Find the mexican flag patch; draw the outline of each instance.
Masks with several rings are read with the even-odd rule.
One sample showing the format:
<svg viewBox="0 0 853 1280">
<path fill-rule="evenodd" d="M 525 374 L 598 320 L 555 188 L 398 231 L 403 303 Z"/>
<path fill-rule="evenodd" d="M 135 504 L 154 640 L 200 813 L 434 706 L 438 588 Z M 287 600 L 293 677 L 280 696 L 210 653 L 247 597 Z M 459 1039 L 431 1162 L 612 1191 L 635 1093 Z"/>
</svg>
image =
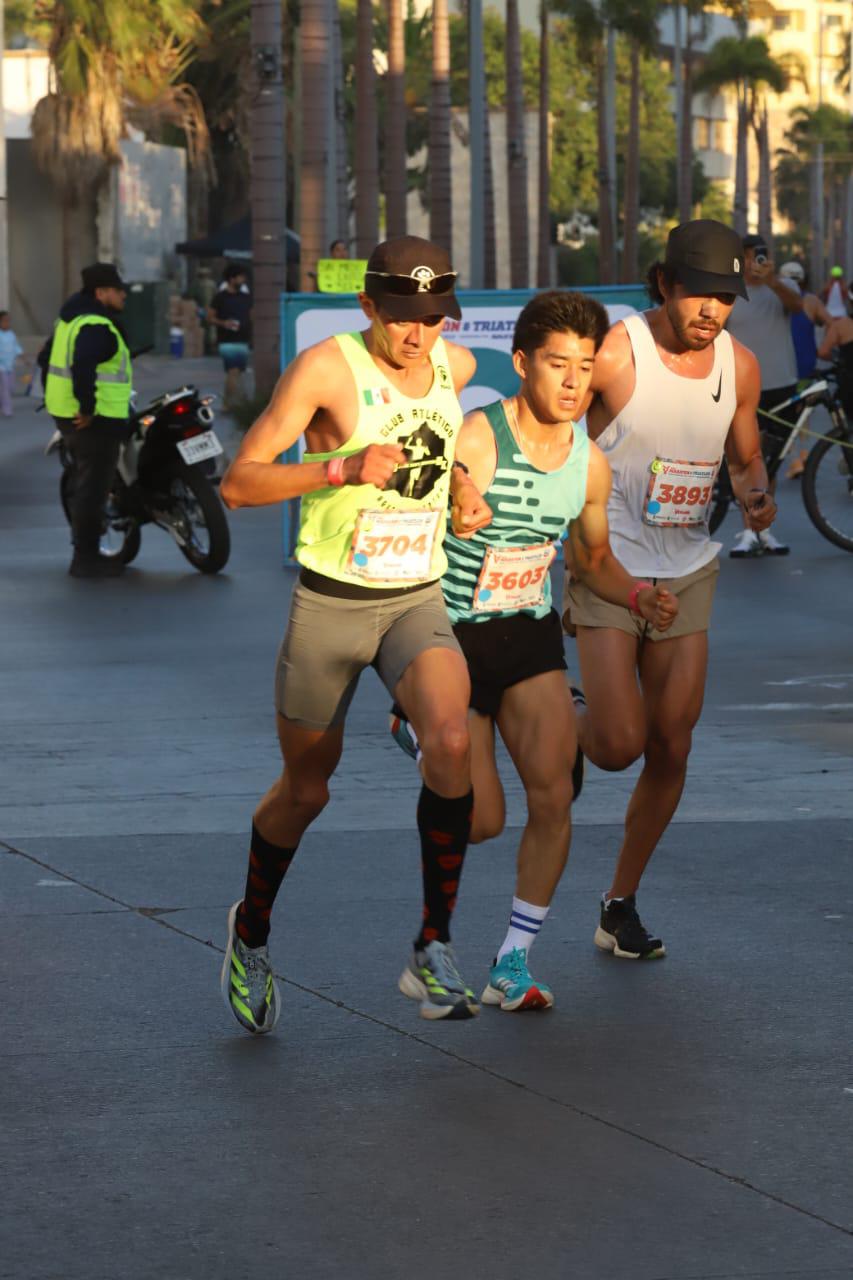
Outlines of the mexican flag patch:
<svg viewBox="0 0 853 1280">
<path fill-rule="evenodd" d="M 365 402 L 369 406 L 391 403 L 391 394 L 389 388 L 375 388 L 373 389 L 365 389 L 363 393 Z"/>
</svg>

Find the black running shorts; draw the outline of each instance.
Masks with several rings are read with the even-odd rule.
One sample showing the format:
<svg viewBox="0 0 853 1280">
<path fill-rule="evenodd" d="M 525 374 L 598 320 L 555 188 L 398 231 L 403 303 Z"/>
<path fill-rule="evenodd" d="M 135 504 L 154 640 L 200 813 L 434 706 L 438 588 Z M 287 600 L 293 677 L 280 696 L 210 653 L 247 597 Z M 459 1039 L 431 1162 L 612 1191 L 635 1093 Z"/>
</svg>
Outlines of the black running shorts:
<svg viewBox="0 0 853 1280">
<path fill-rule="evenodd" d="M 470 707 L 480 713 L 494 717 L 499 709 L 503 693 L 507 688 L 546 672 L 567 669 L 564 652 L 562 630 L 558 614 L 553 608 L 545 617 L 538 619 L 523 613 L 481 622 L 459 622 L 453 628 L 467 662 L 472 686 Z"/>
</svg>

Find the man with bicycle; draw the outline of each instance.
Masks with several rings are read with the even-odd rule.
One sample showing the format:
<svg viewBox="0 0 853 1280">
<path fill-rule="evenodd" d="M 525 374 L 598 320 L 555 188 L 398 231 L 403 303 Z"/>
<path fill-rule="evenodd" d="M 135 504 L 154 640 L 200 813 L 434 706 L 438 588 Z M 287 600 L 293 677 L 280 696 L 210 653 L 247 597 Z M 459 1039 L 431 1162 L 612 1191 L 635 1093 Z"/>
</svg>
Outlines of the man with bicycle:
<svg viewBox="0 0 853 1280">
<path fill-rule="evenodd" d="M 766 243 L 761 235 L 748 235 L 743 239 L 744 259 L 744 275 L 749 294 L 738 297 L 727 323 L 728 331 L 755 355 L 759 365 L 761 381 L 759 414 L 769 412 L 795 394 L 798 377 L 796 353 L 791 330 L 791 316 L 804 310 L 803 298 L 778 277 Z M 755 531 L 744 512 L 744 528 L 737 537 L 729 553 L 732 558 L 756 557 L 764 554 L 787 555 L 790 547 L 775 538 L 769 530 Z M 781 410 L 779 416 L 792 423 L 796 418 L 796 406 Z M 772 429 L 772 420 L 758 417 L 762 429 Z"/>
<path fill-rule="evenodd" d="M 585 755 L 600 768 L 620 771 L 642 756 L 645 763 L 627 810 L 624 836 L 611 885 L 603 899 L 595 943 L 621 958 L 651 958 L 665 954 L 663 941 L 644 928 L 636 908 L 636 893 L 646 866 L 674 814 L 683 789 L 693 729 L 701 713 L 707 666 L 707 636 L 721 545 L 711 541 L 707 523 L 716 472 L 725 452 L 735 493 L 756 533 L 768 528 L 775 516 L 756 421 L 761 376 L 755 356 L 723 330 L 737 298 L 745 296 L 741 241 L 733 230 L 710 219 L 678 225 L 670 234 L 664 262 L 653 265 L 648 281 L 656 309 L 626 318 L 611 329 L 596 358 L 591 388 L 595 395 L 587 416 L 589 433 L 612 465 L 613 486 L 607 510 L 612 552 L 633 577 L 669 589 L 681 606 L 672 627 L 663 634 L 627 608 L 607 603 L 570 579 L 566 583 L 564 622 L 576 631 L 585 699 L 576 697 L 579 743 Z"/>
</svg>

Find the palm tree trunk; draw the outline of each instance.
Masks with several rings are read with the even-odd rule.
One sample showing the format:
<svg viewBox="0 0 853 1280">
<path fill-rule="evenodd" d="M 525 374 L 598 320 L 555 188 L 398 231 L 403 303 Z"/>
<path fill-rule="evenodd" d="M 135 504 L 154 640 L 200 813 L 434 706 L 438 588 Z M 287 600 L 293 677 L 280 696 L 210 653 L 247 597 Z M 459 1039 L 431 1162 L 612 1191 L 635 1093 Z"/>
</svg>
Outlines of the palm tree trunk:
<svg viewBox="0 0 853 1280">
<path fill-rule="evenodd" d="M 484 213 L 483 288 L 492 289 L 497 288 L 496 218 L 495 213 L 494 182 L 494 167 L 489 103 L 487 99 L 484 120 Z"/>
<path fill-rule="evenodd" d="M 343 239 L 349 244 L 349 167 L 346 116 L 346 103 L 340 11 L 338 0 L 330 0 L 333 6 L 334 94 L 334 147 L 336 166 L 336 212 L 334 237 Z"/>
<path fill-rule="evenodd" d="M 682 223 L 690 220 L 693 215 L 693 127 L 692 104 L 693 61 L 692 28 L 689 5 L 686 10 L 686 38 L 683 56 L 682 110 L 680 124 L 681 133 L 677 144 L 680 149 L 680 163 L 678 167 L 678 177 L 679 187 L 678 194 L 679 218 Z"/>
<path fill-rule="evenodd" d="M 640 49 L 638 40 L 632 39 L 630 43 L 630 88 L 628 137 L 625 166 L 624 222 L 623 251 L 621 269 L 621 280 L 625 283 L 635 282 L 639 277 L 638 254 L 639 184 L 640 102 Z"/>
<path fill-rule="evenodd" d="M 407 191 L 405 73 L 404 17 L 402 0 L 388 0 L 388 58 L 385 151 L 386 174 L 385 185 L 386 211 L 386 233 L 389 238 L 406 235 L 407 219 L 406 203 Z"/>
<path fill-rule="evenodd" d="M 615 281 L 614 244 L 614 231 L 612 216 L 606 96 L 606 65 L 603 43 L 599 41 L 596 54 L 597 102 L 598 170 L 599 283 L 611 285 Z"/>
<path fill-rule="evenodd" d="M 374 40 L 372 0 L 358 0 L 357 8 L 355 136 L 355 160 L 354 165 L 356 232 L 356 255 L 367 258 L 378 241 L 378 162 L 375 70 L 373 58 Z"/>
<path fill-rule="evenodd" d="M 429 175 L 430 239 L 452 253 L 452 209 L 450 111 L 450 50 L 447 0 L 433 0 L 432 73 L 429 120 Z"/>
<path fill-rule="evenodd" d="M 250 200 L 252 220 L 254 364 L 255 391 L 265 397 L 271 394 L 280 370 L 280 298 L 286 286 L 285 265 L 285 217 L 284 98 L 281 56 L 277 54 L 272 65 L 260 52 L 282 49 L 282 9 L 279 0 L 252 0 L 251 17 L 252 70 L 250 172 Z M 320 118 L 325 114 L 321 102 Z"/>
<path fill-rule="evenodd" d="M 762 105 L 755 133 L 759 164 L 758 191 L 758 231 L 764 238 L 772 254 L 772 189 L 771 166 L 767 104 L 765 99 Z"/>
<path fill-rule="evenodd" d="M 550 159 L 549 150 L 550 100 L 548 8 L 548 0 L 540 0 L 540 71 L 538 137 L 538 228 L 537 251 L 537 287 L 547 288 L 551 283 L 550 240 Z"/>
<path fill-rule="evenodd" d="M 526 288 L 529 283 L 529 223 L 527 189 L 527 169 L 520 32 L 518 0 L 507 0 L 505 56 L 507 95 L 507 175 L 510 251 L 510 282 L 512 288 Z"/>
<path fill-rule="evenodd" d="M 735 170 L 735 182 L 733 216 L 733 228 L 741 237 L 747 233 L 748 199 L 747 165 L 748 161 L 748 110 L 745 85 L 738 85 L 737 119 L 737 136 Z"/>
<path fill-rule="evenodd" d="M 326 152 L 330 142 L 326 135 L 328 114 L 326 108 L 329 65 L 328 8 L 326 0 L 303 0 L 301 8 L 301 55 L 302 77 L 301 166 L 299 232 L 301 240 L 300 266 L 301 288 L 307 292 L 316 290 L 317 260 L 325 254 L 325 170 Z"/>
</svg>

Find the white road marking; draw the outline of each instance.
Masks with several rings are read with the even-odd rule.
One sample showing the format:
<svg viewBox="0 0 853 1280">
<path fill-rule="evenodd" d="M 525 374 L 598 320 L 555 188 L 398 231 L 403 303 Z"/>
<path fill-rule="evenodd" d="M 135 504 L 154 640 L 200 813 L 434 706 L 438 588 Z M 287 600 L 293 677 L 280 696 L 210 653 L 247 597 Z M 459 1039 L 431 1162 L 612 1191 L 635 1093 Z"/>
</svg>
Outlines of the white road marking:
<svg viewBox="0 0 853 1280">
<path fill-rule="evenodd" d="M 37 882 L 37 886 L 52 887 L 75 887 L 74 882 L 69 880 L 49 879 L 41 879 Z"/>
<path fill-rule="evenodd" d="M 832 688 L 844 688 L 853 678 L 853 674 L 846 673 L 839 674 L 802 676 L 780 681 L 766 681 L 765 685 L 772 686 L 796 687 L 803 686 L 823 687 Z"/>
<path fill-rule="evenodd" d="M 823 703 L 771 702 L 770 703 L 732 704 L 722 706 L 720 710 L 733 712 L 744 711 L 750 712 L 757 711 L 779 712 L 802 711 L 832 711 L 853 710 L 853 702 Z"/>
<path fill-rule="evenodd" d="M 840 920 L 844 918 L 842 914 L 832 914 L 828 915 L 824 915 L 826 920 Z"/>
</svg>

